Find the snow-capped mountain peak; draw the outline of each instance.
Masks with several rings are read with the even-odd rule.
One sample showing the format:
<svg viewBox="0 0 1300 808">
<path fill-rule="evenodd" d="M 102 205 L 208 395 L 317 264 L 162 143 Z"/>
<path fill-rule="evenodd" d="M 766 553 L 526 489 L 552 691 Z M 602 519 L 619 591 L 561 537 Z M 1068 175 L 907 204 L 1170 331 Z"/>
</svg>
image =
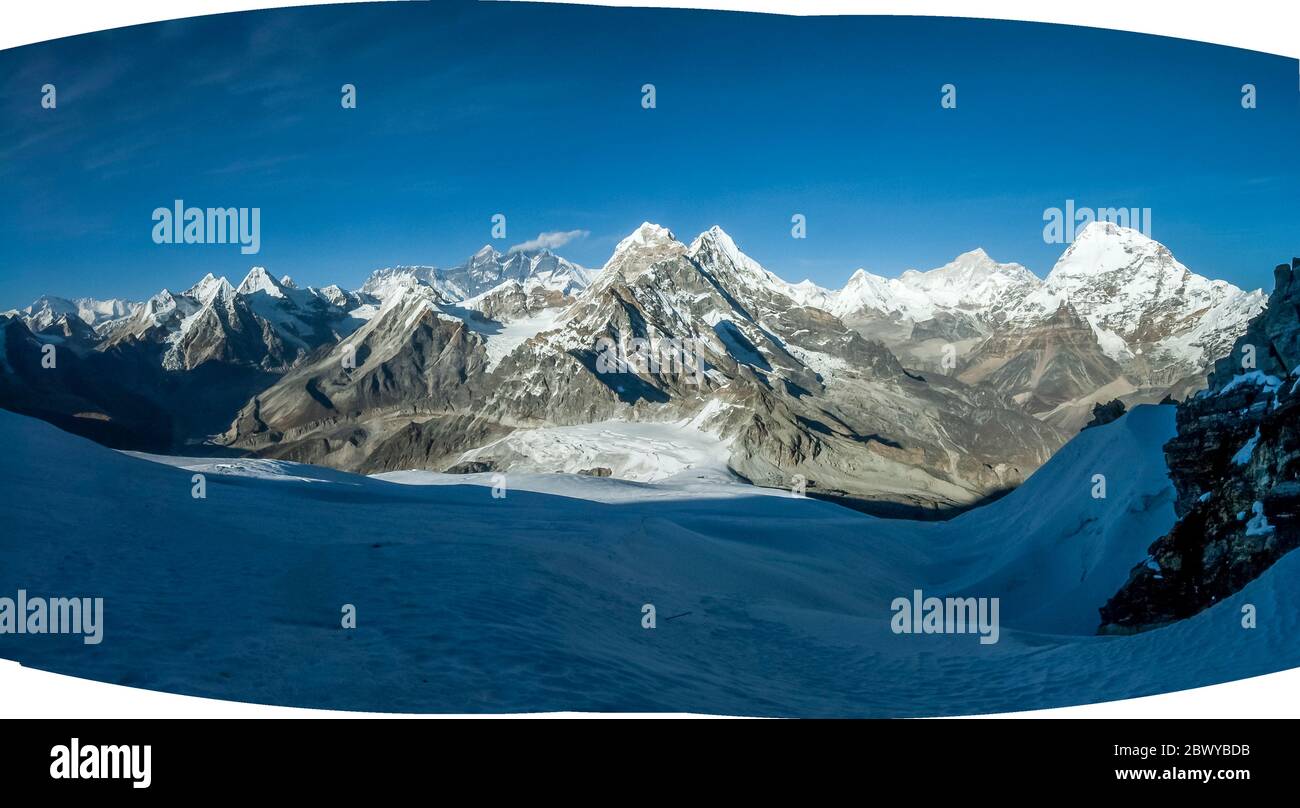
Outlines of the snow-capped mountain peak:
<svg viewBox="0 0 1300 808">
<path fill-rule="evenodd" d="M 788 306 L 782 299 L 792 301 L 799 306 L 829 310 L 832 293 L 807 280 L 794 285 L 781 278 L 739 249 L 732 238 L 720 227 L 715 225 L 696 237 L 686 251 L 688 257 L 711 274 L 722 286 L 741 293 L 753 303 L 776 295 L 780 299 L 772 299 L 765 305 L 769 308 L 779 309 Z"/>
<path fill-rule="evenodd" d="M 932 289 L 949 288 L 971 283 L 979 283 L 992 278 L 999 279 L 999 283 L 1014 282 L 1037 282 L 1037 278 L 1023 266 L 1017 263 L 1002 263 L 995 260 L 981 247 L 959 255 L 952 261 L 940 267 L 926 271 L 907 270 L 899 278 L 914 288 Z"/>
<path fill-rule="evenodd" d="M 163 289 L 148 299 L 142 306 L 141 313 L 148 317 L 156 317 L 170 312 L 177 307 L 179 298 L 167 289 Z"/>
<path fill-rule="evenodd" d="M 234 288 L 225 277 L 218 277 L 209 272 L 202 279 L 187 290 L 184 294 L 195 299 L 204 305 L 208 305 L 214 300 L 222 299 L 235 293 Z"/>
<path fill-rule="evenodd" d="M 262 292 L 272 297 L 285 298 L 285 287 L 262 267 L 256 266 L 252 268 L 236 290 L 239 295 L 248 295 Z"/>
<path fill-rule="evenodd" d="M 412 285 L 423 285 L 434 286 L 439 284 L 439 270 L 432 266 L 399 266 L 374 270 L 367 279 L 359 291 L 362 295 L 367 295 L 380 300 L 385 300 L 403 286 Z"/>
<path fill-rule="evenodd" d="M 1087 225 L 1053 267 L 1043 286 L 1043 294 L 1067 298 L 1095 324 L 1128 340 L 1139 334 L 1184 332 L 1199 313 L 1215 310 L 1232 322 L 1245 322 L 1262 308 L 1265 298 L 1261 290 L 1249 294 L 1225 281 L 1213 280 L 1192 272 L 1177 260 L 1166 246 L 1133 229 L 1096 221 Z M 1046 307 L 1031 299 L 1029 315 L 1036 302 L 1041 310 Z"/>
<path fill-rule="evenodd" d="M 437 308 L 440 303 L 444 302 L 442 297 L 437 290 L 427 285 L 415 284 L 401 284 L 393 290 L 392 294 L 385 298 L 376 317 L 383 317 L 394 311 L 403 310 L 414 314 Z"/>
<path fill-rule="evenodd" d="M 922 319 L 928 318 L 928 313 L 921 310 L 926 307 L 925 301 L 910 293 L 906 286 L 897 280 L 890 280 L 859 268 L 851 276 L 842 289 L 830 293 L 829 311 L 842 317 L 866 310 L 887 314 L 905 310 Z"/>
<path fill-rule="evenodd" d="M 944 266 L 924 271 L 912 269 L 891 280 L 860 269 L 855 271 L 843 288 L 830 294 L 829 310 L 841 317 L 879 316 L 884 315 L 912 322 L 924 322 L 944 311 L 958 311 L 974 317 L 998 320 L 1000 311 L 1010 307 L 1043 283 L 1021 264 L 997 262 L 981 247 L 961 254 Z"/>
<path fill-rule="evenodd" d="M 960 255 L 944 266 L 924 272 L 909 270 L 900 277 L 899 282 L 910 290 L 921 293 L 938 307 L 964 310 L 984 314 L 995 308 L 1001 308 L 1040 286 L 1042 282 L 1022 265 L 1015 263 L 1001 263 L 995 260 L 981 247 Z"/>
<path fill-rule="evenodd" d="M 1047 279 L 1050 285 L 1059 286 L 1069 283 L 1071 278 L 1081 278 L 1123 271 L 1145 262 L 1156 262 L 1163 268 L 1187 270 L 1174 259 L 1168 248 L 1137 230 L 1105 222 L 1092 222 L 1085 226 L 1055 264 Z"/>
<path fill-rule="evenodd" d="M 15 311 L 33 331 L 39 331 L 49 327 L 58 321 L 60 317 L 78 314 L 78 308 L 76 304 L 64 298 L 48 295 L 42 295 L 30 305 L 24 309 Z"/>
<path fill-rule="evenodd" d="M 714 225 L 697 236 L 692 242 L 689 249 L 690 253 L 697 253 L 704 244 L 712 244 L 722 253 L 733 261 L 750 260 L 739 249 L 732 238 L 719 225 Z"/>
<path fill-rule="evenodd" d="M 586 268 L 551 253 L 548 249 L 530 255 L 527 270 L 522 282 L 525 288 L 540 287 L 558 292 L 567 296 L 575 294 L 588 286 L 591 281 L 591 274 Z"/>
<path fill-rule="evenodd" d="M 140 303 L 114 298 L 101 300 L 92 298 L 78 298 L 73 302 L 77 305 L 80 318 L 91 326 L 95 326 L 128 316 L 138 309 Z"/>
<path fill-rule="evenodd" d="M 657 224 L 645 221 L 629 235 L 619 242 L 615 249 L 615 255 L 632 248 L 642 248 L 674 243 L 678 243 L 675 236 L 669 229 Z"/>
<path fill-rule="evenodd" d="M 401 288 L 412 286 L 432 287 L 447 301 L 463 302 L 511 282 L 517 282 L 526 290 L 538 287 L 569 296 L 586 287 L 591 279 L 587 270 L 546 250 L 501 252 L 489 245 L 485 245 L 460 265 L 445 269 L 428 266 L 401 266 L 378 270 L 372 273 L 360 290 L 361 294 L 384 300 Z"/>
<path fill-rule="evenodd" d="M 610 258 L 598 274 L 593 286 L 603 286 L 616 279 L 625 277 L 625 272 L 639 274 L 647 270 L 656 262 L 670 260 L 684 254 L 688 248 L 676 239 L 675 235 L 666 228 L 647 221 L 619 242 Z"/>
<path fill-rule="evenodd" d="M 687 251 L 688 256 L 698 261 L 710 251 L 728 265 L 747 283 L 755 283 L 775 288 L 785 294 L 791 285 L 767 270 L 739 249 L 732 238 L 720 226 L 714 225 L 693 240 Z"/>
<path fill-rule="evenodd" d="M 816 308 L 829 311 L 831 307 L 831 301 L 835 293 L 820 286 L 808 279 L 790 285 L 791 298 L 802 306 Z"/>
</svg>

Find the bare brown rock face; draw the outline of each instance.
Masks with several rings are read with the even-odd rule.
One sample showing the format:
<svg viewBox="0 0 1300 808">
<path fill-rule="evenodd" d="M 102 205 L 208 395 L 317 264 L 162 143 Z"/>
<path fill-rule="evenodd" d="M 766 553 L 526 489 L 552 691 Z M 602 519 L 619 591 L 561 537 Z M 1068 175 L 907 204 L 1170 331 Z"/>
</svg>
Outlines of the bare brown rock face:
<svg viewBox="0 0 1300 808">
<path fill-rule="evenodd" d="M 1228 356 L 1216 363 L 1206 391 L 1178 406 L 1178 435 L 1164 447 L 1177 497 L 1176 510 L 1179 520 L 1171 531 L 1152 545 L 1149 558 L 1134 568 L 1126 585 L 1101 609 L 1102 633 L 1144 630 L 1193 615 L 1242 588 L 1300 542 L 1300 380 L 1296 375 L 1300 357 L 1300 259 L 1276 268 L 1275 287 L 1267 309 L 1255 318 Z"/>
<path fill-rule="evenodd" d="M 1096 398 L 1116 397 L 1132 393 L 1138 389 L 1125 378 L 1122 367 L 1104 353 L 1087 321 L 1069 304 L 1061 304 L 1051 316 L 1024 329 L 1005 329 L 988 338 L 965 359 L 958 375 L 959 380 L 973 384 L 981 383 L 1008 394 L 1029 413 L 1068 432 L 1082 424 Z"/>
</svg>

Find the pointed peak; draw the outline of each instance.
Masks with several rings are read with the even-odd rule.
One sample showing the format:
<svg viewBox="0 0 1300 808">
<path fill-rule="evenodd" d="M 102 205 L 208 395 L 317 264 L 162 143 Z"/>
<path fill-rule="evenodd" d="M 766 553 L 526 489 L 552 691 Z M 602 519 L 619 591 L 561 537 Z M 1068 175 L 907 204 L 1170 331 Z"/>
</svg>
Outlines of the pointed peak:
<svg viewBox="0 0 1300 808">
<path fill-rule="evenodd" d="M 844 286 L 856 286 L 864 284 L 873 284 L 888 283 L 888 279 L 873 273 L 859 266 L 852 274 Z M 916 270 L 908 270 L 907 272 L 914 273 Z"/>
<path fill-rule="evenodd" d="M 298 288 L 291 276 L 286 274 L 280 278 L 279 283 L 284 287 L 290 289 L 296 289 Z"/>
<path fill-rule="evenodd" d="M 657 224 L 646 221 L 620 242 L 616 248 L 616 254 L 630 248 L 669 244 L 676 242 L 676 237 L 670 230 Z"/>
<path fill-rule="evenodd" d="M 199 281 L 183 293 L 186 296 L 194 299 L 205 305 L 216 299 L 220 299 L 234 293 L 234 289 L 225 277 L 218 277 L 209 272 Z"/>
<path fill-rule="evenodd" d="M 261 266 L 253 266 L 236 291 L 241 295 L 255 294 L 261 292 L 273 297 L 284 297 L 284 287 Z"/>
<path fill-rule="evenodd" d="M 719 226 L 714 225 L 696 237 L 690 247 L 690 252 L 694 254 L 706 246 L 711 246 L 720 252 L 732 256 L 743 255 L 730 235 Z"/>
<path fill-rule="evenodd" d="M 178 305 L 176 296 L 169 290 L 164 288 L 149 298 L 138 310 L 137 314 L 145 318 L 152 318 L 173 309 Z"/>
<path fill-rule="evenodd" d="M 990 281 L 997 283 L 1026 283 L 1037 285 L 1037 277 L 1024 266 L 1017 263 L 1002 263 L 991 257 L 984 248 L 978 247 L 962 253 L 943 266 L 926 271 L 908 270 L 900 278 L 909 283 L 931 287 L 935 284 L 953 285 L 964 284 L 980 284 Z"/>
</svg>

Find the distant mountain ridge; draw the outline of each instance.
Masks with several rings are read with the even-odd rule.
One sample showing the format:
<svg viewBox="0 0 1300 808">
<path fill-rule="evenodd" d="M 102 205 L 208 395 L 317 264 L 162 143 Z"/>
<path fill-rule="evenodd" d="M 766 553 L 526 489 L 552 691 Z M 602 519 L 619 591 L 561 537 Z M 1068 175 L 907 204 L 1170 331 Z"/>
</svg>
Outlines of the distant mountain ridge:
<svg viewBox="0 0 1300 808">
<path fill-rule="evenodd" d="M 583 288 L 590 283 L 590 273 L 584 268 L 553 254 L 549 250 L 500 252 L 487 244 L 463 264 L 447 269 L 425 266 L 402 266 L 377 270 L 370 275 L 359 291 L 382 300 L 400 286 L 414 284 L 430 286 L 449 300 L 458 301 L 477 296 L 510 281 L 533 286 L 540 286 L 568 295 Z"/>
<path fill-rule="evenodd" d="M 803 302 L 829 310 L 866 336 L 882 340 L 912 366 L 932 370 L 955 370 L 962 379 L 975 380 L 989 375 L 995 351 L 1018 340 L 1042 339 L 1044 325 L 1054 321 L 1070 328 L 1079 319 L 1093 330 L 1093 340 L 1062 334 L 1060 347 L 1078 354 L 1068 362 L 1098 366 L 1112 362 L 1108 380 L 1093 374 L 1096 385 L 1054 386 L 1037 393 L 1039 379 L 1052 386 L 1055 376 L 1036 372 L 1033 383 L 1003 389 L 1014 396 L 1058 401 L 1058 406 L 1040 411 L 1048 420 L 1072 431 L 1082 425 L 1099 394 L 1131 397 L 1131 402 L 1154 402 L 1169 393 L 1180 399 L 1202 386 L 1204 373 L 1267 304 L 1263 290 L 1245 292 L 1231 284 L 1197 275 L 1178 262 L 1167 248 L 1138 231 L 1098 221 L 1083 229 L 1043 280 L 1018 264 L 997 262 L 981 250 L 969 251 L 943 267 L 925 272 L 910 270 L 893 280 L 858 270 L 840 291 L 824 290 L 806 283 L 799 285 Z M 1002 355 L 1006 362 L 1023 355 L 1012 349 Z M 953 366 L 942 364 L 949 348 Z M 1057 317 L 1063 305 L 1073 315 Z"/>
<path fill-rule="evenodd" d="M 758 484 L 788 488 L 803 479 L 814 493 L 921 508 L 956 509 L 1015 486 L 1082 425 L 1098 399 L 1153 400 L 1188 388 L 1262 306 L 1262 296 L 1192 274 L 1162 246 L 1124 228 L 1096 224 L 1084 230 L 1045 279 L 974 249 L 939 269 L 886 279 L 858 270 L 840 291 L 787 282 L 749 257 L 717 226 L 686 243 L 649 221 L 627 236 L 597 273 L 545 251 L 501 253 L 487 245 L 456 268 L 396 267 L 374 271 L 359 290 L 302 288 L 255 266 L 238 285 L 209 274 L 184 292 L 163 291 L 143 303 L 46 299 L 4 316 L 28 329 L 37 343 L 58 343 L 133 389 L 158 390 L 151 399 L 172 417 L 175 444 L 215 439 L 234 450 L 368 471 L 408 468 L 510 467 L 541 446 L 543 432 L 602 422 L 677 422 L 710 437 L 732 472 Z M 670 369 L 602 372 L 599 345 L 663 344 L 665 340 L 693 345 L 699 372 L 695 382 Z M 106 403 L 95 418 L 128 420 Z M 78 380 L 89 399 L 95 401 L 96 384 Z M 578 433 L 557 432 L 552 439 L 572 442 Z"/>
</svg>

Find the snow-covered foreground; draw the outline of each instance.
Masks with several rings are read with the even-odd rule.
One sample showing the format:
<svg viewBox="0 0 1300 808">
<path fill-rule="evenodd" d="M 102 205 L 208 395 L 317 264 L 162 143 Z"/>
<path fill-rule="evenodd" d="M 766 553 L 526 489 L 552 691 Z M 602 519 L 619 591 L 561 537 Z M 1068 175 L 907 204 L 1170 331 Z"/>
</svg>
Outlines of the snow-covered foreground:
<svg viewBox="0 0 1300 808">
<path fill-rule="evenodd" d="M 0 634 L 0 656 L 61 673 L 140 687 L 238 700 L 347 709 L 417 711 L 661 710 L 764 715 L 935 715 L 1028 709 L 1150 694 L 1234 679 L 1300 665 L 1299 614 L 1300 556 L 1291 554 L 1232 599 L 1180 624 L 1130 637 L 1095 637 L 1096 611 L 1174 518 L 1160 446 L 1173 432 L 1173 408 L 1142 407 L 1111 425 L 1085 431 L 1015 493 L 945 524 L 879 520 L 835 506 L 688 474 L 654 484 L 566 475 L 510 475 L 507 497 L 494 499 L 488 479 L 407 476 L 403 484 L 283 463 L 171 460 L 187 469 L 107 450 L 30 419 L 0 411 L 0 594 L 104 597 L 103 643 L 85 646 L 77 637 Z M 890 602 L 914 591 L 1001 598 L 1001 640 L 984 646 L 975 635 L 900 635 L 890 632 Z M 1258 629 L 1242 629 L 1239 609 L 1246 602 L 1258 608 Z M 207 474 L 206 499 L 191 497 L 193 468 Z M 339 627 L 343 603 L 357 606 L 357 629 Z M 657 629 L 641 628 L 643 603 L 657 606 Z M 1107 498 L 1092 498 L 1095 474 L 1106 475 Z"/>
</svg>

